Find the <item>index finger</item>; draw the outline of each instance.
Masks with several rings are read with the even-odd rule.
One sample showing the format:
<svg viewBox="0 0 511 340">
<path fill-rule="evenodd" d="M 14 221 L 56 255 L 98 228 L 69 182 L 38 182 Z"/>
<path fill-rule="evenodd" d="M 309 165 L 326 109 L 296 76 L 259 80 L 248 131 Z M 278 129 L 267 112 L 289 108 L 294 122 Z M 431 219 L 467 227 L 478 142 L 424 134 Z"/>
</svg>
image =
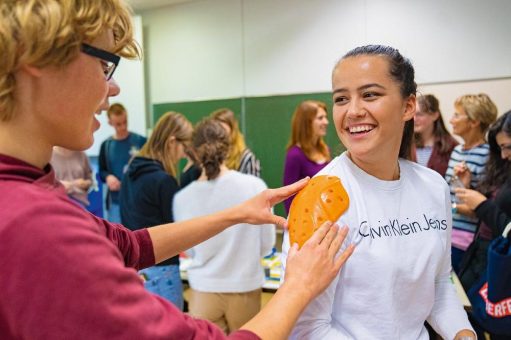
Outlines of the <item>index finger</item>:
<svg viewBox="0 0 511 340">
<path fill-rule="evenodd" d="M 305 244 L 310 243 L 316 244 L 320 244 L 330 230 L 333 224 L 332 222 L 328 221 L 327 221 L 321 225 L 305 243 Z"/>
<path fill-rule="evenodd" d="M 272 206 L 276 204 L 281 202 L 299 191 L 307 184 L 310 178 L 308 176 L 294 183 L 278 188 L 270 189 L 272 194 L 271 203 Z"/>
</svg>

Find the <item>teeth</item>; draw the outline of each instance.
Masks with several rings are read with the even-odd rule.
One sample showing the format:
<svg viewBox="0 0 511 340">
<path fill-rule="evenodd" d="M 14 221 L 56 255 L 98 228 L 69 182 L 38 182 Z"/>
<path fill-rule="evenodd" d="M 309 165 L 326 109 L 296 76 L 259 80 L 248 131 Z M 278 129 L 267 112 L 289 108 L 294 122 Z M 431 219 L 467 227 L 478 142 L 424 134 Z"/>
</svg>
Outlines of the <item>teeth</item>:
<svg viewBox="0 0 511 340">
<path fill-rule="evenodd" d="M 362 126 L 349 127 L 350 134 L 351 133 L 355 133 L 368 131 L 372 130 L 372 126 L 366 125 L 360 125 Z"/>
</svg>

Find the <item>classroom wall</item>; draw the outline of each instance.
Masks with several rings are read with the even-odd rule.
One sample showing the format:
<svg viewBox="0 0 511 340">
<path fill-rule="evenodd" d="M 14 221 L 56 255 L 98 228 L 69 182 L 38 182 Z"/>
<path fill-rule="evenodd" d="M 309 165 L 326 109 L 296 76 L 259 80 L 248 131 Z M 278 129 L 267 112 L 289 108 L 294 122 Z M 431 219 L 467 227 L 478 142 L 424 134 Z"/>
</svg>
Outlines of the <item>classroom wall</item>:
<svg viewBox="0 0 511 340">
<path fill-rule="evenodd" d="M 141 13 L 146 31 L 146 61 L 149 67 L 147 80 L 151 86 L 150 103 L 161 103 L 286 94 L 327 92 L 330 87 L 330 75 L 333 65 L 344 52 L 358 45 L 372 43 L 390 44 L 398 48 L 415 63 L 418 83 L 434 83 L 511 77 L 511 45 L 509 41 L 509 19 L 511 15 L 511 2 L 506 0 L 451 0 L 412 1 L 406 0 L 324 0 L 320 1 L 298 0 L 202 0 L 166 7 Z"/>
<path fill-rule="evenodd" d="M 504 0 L 490 0 L 482 2 L 476 0 L 428 1 L 388 0 L 324 0 L 320 1 L 298 0 L 201 0 L 165 7 L 140 13 L 144 23 L 146 63 L 146 80 L 152 108 L 151 116 L 154 123 L 163 112 L 171 110 L 182 112 L 194 122 L 219 107 L 230 107 L 238 114 L 247 143 L 261 160 L 263 177 L 270 187 L 280 185 L 291 116 L 296 105 L 303 99 L 317 99 L 325 101 L 331 108 L 330 83 L 331 71 L 339 57 L 353 47 L 369 43 L 388 44 L 396 47 L 414 63 L 421 92 L 435 94 L 440 100 L 445 121 L 449 120 L 454 100 L 462 94 L 486 92 L 495 100 L 500 112 L 511 109 L 511 45 L 509 41 L 509 19 L 511 15 L 511 2 Z M 327 142 L 335 155 L 343 150 L 331 123 Z"/>
</svg>

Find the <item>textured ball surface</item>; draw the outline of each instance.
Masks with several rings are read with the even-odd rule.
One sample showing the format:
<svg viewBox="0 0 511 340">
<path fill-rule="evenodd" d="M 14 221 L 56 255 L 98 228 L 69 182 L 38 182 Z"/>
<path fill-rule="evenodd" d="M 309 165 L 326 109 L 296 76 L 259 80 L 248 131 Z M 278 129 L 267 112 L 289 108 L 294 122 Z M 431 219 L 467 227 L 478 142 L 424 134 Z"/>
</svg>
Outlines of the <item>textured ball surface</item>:
<svg viewBox="0 0 511 340">
<path fill-rule="evenodd" d="M 349 197 L 339 178 L 335 176 L 329 176 L 323 175 L 312 178 L 308 183 L 295 197 L 291 205 L 288 221 L 290 240 L 290 244 L 298 243 L 300 248 L 325 221 L 336 222 L 339 218 L 347 209 L 349 205 Z"/>
</svg>

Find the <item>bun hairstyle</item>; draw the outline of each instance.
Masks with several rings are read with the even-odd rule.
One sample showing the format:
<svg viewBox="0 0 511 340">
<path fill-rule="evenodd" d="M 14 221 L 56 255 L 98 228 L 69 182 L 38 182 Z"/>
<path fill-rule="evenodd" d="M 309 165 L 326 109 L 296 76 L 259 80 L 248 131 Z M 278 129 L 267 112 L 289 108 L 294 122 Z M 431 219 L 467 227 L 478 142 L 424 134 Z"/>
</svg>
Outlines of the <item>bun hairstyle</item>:
<svg viewBox="0 0 511 340">
<path fill-rule="evenodd" d="M 247 147 L 245 142 L 244 137 L 240 131 L 238 122 L 233 111 L 227 108 L 221 108 L 211 113 L 210 117 L 216 120 L 229 126 L 230 130 L 230 134 L 229 138 L 231 146 L 226 161 L 226 165 L 229 169 L 238 170 L 240 166 L 241 158 L 243 153 Z"/>
<path fill-rule="evenodd" d="M 220 168 L 226 159 L 229 152 L 230 140 L 230 136 L 220 122 L 211 118 L 205 118 L 196 125 L 192 139 L 193 147 L 195 148 L 198 160 L 204 170 L 209 181 L 210 180 L 217 178 L 220 172 Z"/>
</svg>

